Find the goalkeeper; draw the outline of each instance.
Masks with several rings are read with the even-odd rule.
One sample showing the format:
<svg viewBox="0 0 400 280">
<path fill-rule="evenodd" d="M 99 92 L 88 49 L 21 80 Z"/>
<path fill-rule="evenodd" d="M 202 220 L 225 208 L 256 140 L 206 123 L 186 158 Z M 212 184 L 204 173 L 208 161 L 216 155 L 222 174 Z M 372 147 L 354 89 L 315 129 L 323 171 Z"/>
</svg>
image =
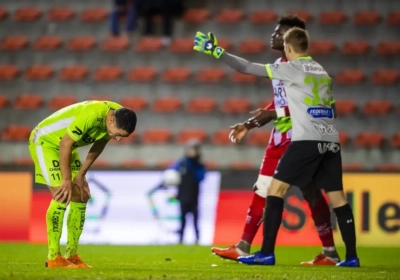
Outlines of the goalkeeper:
<svg viewBox="0 0 400 280">
<path fill-rule="evenodd" d="M 266 108 L 270 114 L 270 118 L 275 120 L 268 147 L 266 148 L 261 165 L 258 178 L 253 187 L 254 192 L 253 199 L 248 211 L 244 228 L 241 239 L 236 245 L 225 248 L 212 248 L 212 252 L 221 257 L 234 260 L 241 256 L 249 255 L 251 244 L 255 236 L 262 221 L 267 191 L 270 184 L 279 160 L 286 150 L 291 140 L 292 128 L 288 103 L 283 83 L 279 80 L 273 78 L 272 82 L 274 94 L 274 101 Z M 309 190 L 304 191 L 303 195 L 310 207 L 313 219 L 323 246 L 322 253 L 318 254 L 313 260 L 306 262 L 302 262 L 303 265 L 334 265 L 340 261 L 334 243 L 330 217 L 330 213 L 329 206 L 319 190 L 309 188 Z M 210 32 L 207 36 L 199 31 L 196 35 L 194 43 L 194 50 L 211 55 L 224 62 L 232 68 L 242 73 L 263 76 L 268 75 L 264 67 L 254 67 L 254 64 L 240 58 L 227 53 L 222 48 L 218 47 L 217 40 Z M 297 17 L 291 15 L 280 18 L 271 39 L 271 48 L 282 52 L 282 57 L 275 61 L 275 65 L 287 61 L 284 51 L 283 40 L 283 34 L 289 29 L 293 27 L 297 27 L 305 29 L 305 23 Z M 254 128 L 253 122 L 244 122 L 233 125 L 230 138 L 233 143 L 240 143 L 250 130 Z M 262 127 L 265 123 L 261 122 L 257 125 Z M 262 73 L 258 73 L 260 68 Z M 254 114 L 258 114 L 255 110 Z"/>
</svg>

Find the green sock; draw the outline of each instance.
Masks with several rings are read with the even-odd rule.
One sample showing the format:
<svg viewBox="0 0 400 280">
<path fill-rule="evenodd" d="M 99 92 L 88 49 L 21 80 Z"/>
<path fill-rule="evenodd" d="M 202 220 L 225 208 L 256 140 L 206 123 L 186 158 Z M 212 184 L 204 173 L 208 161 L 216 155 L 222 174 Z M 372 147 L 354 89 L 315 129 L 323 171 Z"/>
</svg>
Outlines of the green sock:
<svg viewBox="0 0 400 280">
<path fill-rule="evenodd" d="M 86 208 L 86 203 L 70 202 L 70 208 L 67 220 L 67 227 L 68 233 L 66 251 L 66 259 L 77 254 L 77 250 L 80 236 L 81 236 L 83 229 L 85 220 Z"/>
<path fill-rule="evenodd" d="M 47 211 L 46 216 L 47 231 L 48 241 L 48 260 L 54 260 L 60 252 L 60 241 L 62 233 L 63 220 L 66 209 L 66 204 L 62 203 L 52 200 Z"/>
</svg>

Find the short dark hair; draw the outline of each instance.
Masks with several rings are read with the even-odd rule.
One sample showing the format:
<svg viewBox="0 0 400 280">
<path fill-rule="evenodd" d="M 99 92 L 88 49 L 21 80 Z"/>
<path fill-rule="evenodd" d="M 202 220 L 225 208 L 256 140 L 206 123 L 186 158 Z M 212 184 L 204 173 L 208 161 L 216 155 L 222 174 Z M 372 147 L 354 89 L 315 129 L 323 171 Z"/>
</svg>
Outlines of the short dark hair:
<svg viewBox="0 0 400 280">
<path fill-rule="evenodd" d="M 128 108 L 119 108 L 114 112 L 114 116 L 116 121 L 116 124 L 117 128 L 122 129 L 130 134 L 134 131 L 136 127 L 137 119 L 136 113 L 132 110 Z"/>
<path fill-rule="evenodd" d="M 295 27 L 297 27 L 305 30 L 306 28 L 306 26 L 305 21 L 300 18 L 296 15 L 288 14 L 290 15 L 286 15 L 279 18 L 277 24 L 288 26 L 292 28 Z"/>
<path fill-rule="evenodd" d="M 299 52 L 306 52 L 308 48 L 308 44 L 309 38 L 308 32 L 301 28 L 296 27 L 289 29 L 284 35 L 283 39 L 284 39 L 285 44 L 290 44 L 294 49 L 294 51 Z"/>
</svg>

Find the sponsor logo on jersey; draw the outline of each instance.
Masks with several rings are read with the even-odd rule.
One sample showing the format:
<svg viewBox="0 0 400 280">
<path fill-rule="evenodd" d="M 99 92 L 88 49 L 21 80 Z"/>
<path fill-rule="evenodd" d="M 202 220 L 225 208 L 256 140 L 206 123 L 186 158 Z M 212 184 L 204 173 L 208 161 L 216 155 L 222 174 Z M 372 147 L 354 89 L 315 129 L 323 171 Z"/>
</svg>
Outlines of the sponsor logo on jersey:
<svg viewBox="0 0 400 280">
<path fill-rule="evenodd" d="M 277 68 L 279 67 L 279 64 L 271 64 L 270 66 L 276 69 Z"/>
<path fill-rule="evenodd" d="M 334 116 L 332 108 L 316 107 L 312 107 L 307 109 L 307 113 L 313 117 L 314 118 L 333 118 Z"/>
<path fill-rule="evenodd" d="M 324 68 L 318 65 L 307 64 L 303 64 L 303 68 L 304 72 L 315 74 L 327 74 Z"/>
</svg>

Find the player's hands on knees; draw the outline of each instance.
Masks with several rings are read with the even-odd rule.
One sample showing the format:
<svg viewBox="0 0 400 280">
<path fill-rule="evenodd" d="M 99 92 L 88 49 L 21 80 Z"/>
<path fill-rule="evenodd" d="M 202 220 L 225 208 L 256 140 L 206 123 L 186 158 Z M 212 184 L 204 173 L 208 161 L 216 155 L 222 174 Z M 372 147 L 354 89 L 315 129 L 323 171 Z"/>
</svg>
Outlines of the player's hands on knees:
<svg viewBox="0 0 400 280">
<path fill-rule="evenodd" d="M 81 174 L 78 174 L 75 178 L 73 182 L 74 185 L 76 185 L 80 195 L 80 200 L 83 202 L 87 202 L 90 198 L 91 196 L 90 191 L 85 175 Z"/>
<path fill-rule="evenodd" d="M 276 118 L 276 112 L 275 110 L 271 110 L 261 109 L 261 108 L 251 112 L 250 113 L 254 115 L 253 117 L 248 120 L 249 123 L 257 127 L 259 127 L 263 126 L 271 121 Z"/>
<path fill-rule="evenodd" d="M 198 31 L 195 36 L 194 41 L 194 45 L 193 50 L 214 56 L 215 58 L 219 59 L 220 57 L 225 51 L 224 49 L 218 46 L 218 42 L 216 37 L 210 32 L 207 35 L 199 31 Z"/>
<path fill-rule="evenodd" d="M 72 181 L 68 179 L 63 179 L 61 184 L 57 191 L 54 194 L 54 200 L 58 201 L 58 202 L 67 204 L 68 205 L 71 199 L 72 191 Z"/>
<path fill-rule="evenodd" d="M 247 134 L 249 130 L 244 123 L 239 123 L 229 127 L 233 130 L 229 133 L 229 138 L 231 142 L 236 144 L 240 144 L 242 140 Z"/>
</svg>

